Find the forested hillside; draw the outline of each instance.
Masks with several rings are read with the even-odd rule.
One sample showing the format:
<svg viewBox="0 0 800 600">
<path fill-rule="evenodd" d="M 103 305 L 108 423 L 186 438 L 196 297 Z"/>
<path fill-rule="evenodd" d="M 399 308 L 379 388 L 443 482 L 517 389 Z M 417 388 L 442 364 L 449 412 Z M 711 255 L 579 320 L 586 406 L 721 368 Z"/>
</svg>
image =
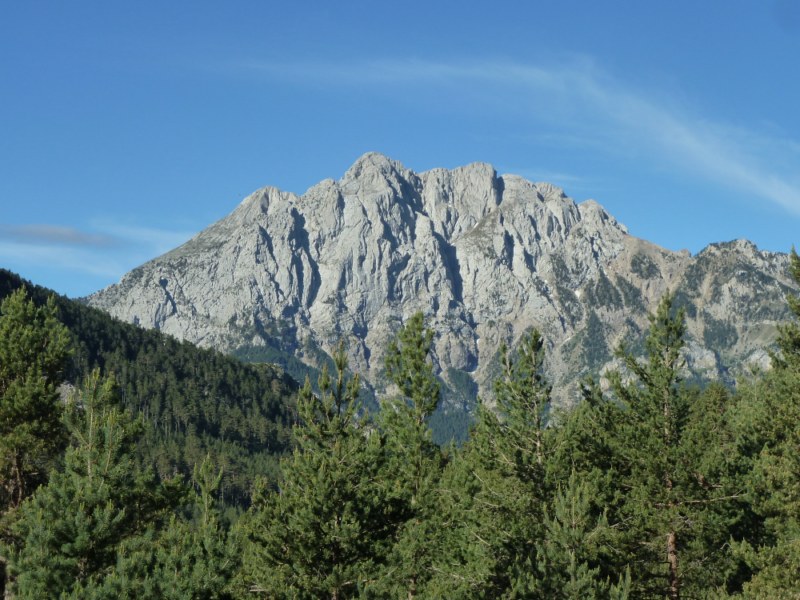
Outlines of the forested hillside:
<svg viewBox="0 0 800 600">
<path fill-rule="evenodd" d="M 70 352 L 63 374 L 65 380 L 76 386 L 95 369 L 115 378 L 121 405 L 142 417 L 146 423 L 143 442 L 137 445 L 143 463 L 155 465 L 158 475 L 191 474 L 193 466 L 208 454 L 225 473 L 219 489 L 223 504 L 243 507 L 249 503 L 251 485 L 257 474 L 277 476 L 277 457 L 288 449 L 297 385 L 289 376 L 268 365 L 247 364 L 216 351 L 198 348 L 153 330 L 147 330 L 115 320 L 105 313 L 26 282 L 8 271 L 0 270 L 0 301 L 22 285 L 36 305 L 43 306 L 50 295 L 54 297 L 57 318 L 69 328 Z"/>
<path fill-rule="evenodd" d="M 294 450 L 280 458 L 279 474 L 259 466 L 250 506 L 233 525 L 220 517 L 223 469 L 212 456 L 194 461 L 190 487 L 161 468 L 157 474 L 135 459 L 140 440 L 170 444 L 188 467 L 190 424 L 204 422 L 224 441 L 256 439 L 249 428 L 213 426 L 211 405 L 184 418 L 168 408 L 163 422 L 141 407 L 154 405 L 94 371 L 65 405 L 57 398 L 58 364 L 68 351 L 69 331 L 55 319 L 59 312 L 55 299 L 37 307 L 18 291 L 0 305 L 0 402 L 2 501 L 0 561 L 7 564 L 9 595 L 20 598 L 542 598 L 800 598 L 800 323 L 800 299 L 788 298 L 794 321 L 782 326 L 771 369 L 739 382 L 735 390 L 695 381 L 686 367 L 686 314 L 674 297 L 666 294 L 652 315 L 642 353 L 616 348 L 620 369 L 608 374 L 608 390 L 590 378 L 583 381 L 583 402 L 567 413 L 553 408 L 553 390 L 544 371 L 545 345 L 539 332 L 531 329 L 515 348 L 502 348 L 495 385 L 496 409 L 480 407 L 468 440 L 460 447 L 440 447 L 433 442 L 429 422 L 440 401 L 440 387 L 429 355 L 434 334 L 417 312 L 386 345 L 384 369 L 396 393 L 380 399 L 379 413 L 364 411 L 358 375 L 350 375 L 344 350 L 336 352 L 332 369 L 324 368 L 315 391 L 308 382 L 299 393 L 291 436 Z M 167 381 L 160 366 L 144 357 L 139 378 Z M 79 346 L 69 368 L 91 363 L 89 350 Z M 800 282 L 800 258 L 792 255 L 792 276 Z M 110 356 L 126 334 L 108 338 Z M 175 342 L 157 336 L 150 352 Z M 185 406 L 184 401 L 165 396 L 164 407 Z M 118 397 L 136 411 L 121 411 Z"/>
</svg>

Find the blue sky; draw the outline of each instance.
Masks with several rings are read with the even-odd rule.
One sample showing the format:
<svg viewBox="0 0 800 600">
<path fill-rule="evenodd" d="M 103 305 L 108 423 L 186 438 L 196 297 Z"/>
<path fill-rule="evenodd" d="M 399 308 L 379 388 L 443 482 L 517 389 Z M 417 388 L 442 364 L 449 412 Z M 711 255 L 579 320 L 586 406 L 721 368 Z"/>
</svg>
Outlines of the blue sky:
<svg viewBox="0 0 800 600">
<path fill-rule="evenodd" d="M 0 265 L 68 296 L 82 296 L 117 281 L 126 271 L 166 251 L 233 210 L 243 197 L 265 184 L 300 193 L 323 178 L 338 178 L 365 151 L 379 151 L 418 171 L 484 161 L 500 171 L 560 185 L 577 202 L 594 197 L 635 234 L 671 249 L 698 251 L 711 242 L 748 237 L 765 250 L 788 251 L 800 238 L 800 3 L 791 0 L 633 2 L 546 1 L 510 2 L 372 2 L 6 2 L 0 28 Z"/>
</svg>

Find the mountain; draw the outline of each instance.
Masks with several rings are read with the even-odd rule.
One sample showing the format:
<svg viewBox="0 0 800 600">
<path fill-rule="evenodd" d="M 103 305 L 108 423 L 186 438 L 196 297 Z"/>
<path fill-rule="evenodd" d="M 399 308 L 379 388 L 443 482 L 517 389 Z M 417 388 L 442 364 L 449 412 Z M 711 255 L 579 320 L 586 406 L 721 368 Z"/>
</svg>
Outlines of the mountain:
<svg viewBox="0 0 800 600">
<path fill-rule="evenodd" d="M 528 328 L 539 327 L 547 341 L 549 376 L 562 403 L 577 399 L 577 381 L 587 373 L 600 373 L 614 361 L 612 349 L 623 340 L 635 349 L 647 327 L 647 314 L 666 291 L 675 291 L 688 316 L 688 363 L 694 374 L 726 379 L 768 359 L 764 348 L 774 341 L 777 323 L 787 318 L 785 293 L 792 288 L 787 255 L 761 251 L 745 240 L 711 245 L 693 257 L 688 251 L 673 252 L 633 236 L 596 201 L 575 202 L 550 183 L 534 183 L 513 175 L 499 176 L 489 164 L 477 163 L 452 170 L 436 169 L 418 174 L 380 154 L 370 153 L 360 157 L 339 181 L 325 179 L 300 196 L 267 186 L 244 199 L 234 211 L 181 246 L 129 272 L 117 283 L 88 297 L 88 303 L 126 321 L 199 344 L 250 357 L 290 355 L 308 365 L 319 366 L 342 339 L 347 344 L 352 366 L 379 392 L 384 391 L 383 358 L 387 340 L 411 314 L 422 309 L 435 333 L 433 359 L 446 386 L 450 405 L 469 405 L 477 393 L 490 398 L 501 343 L 512 345 Z"/>
<path fill-rule="evenodd" d="M 290 449 L 291 424 L 296 420 L 295 407 L 297 384 L 283 372 L 265 365 L 249 365 L 212 349 L 201 349 L 154 330 L 147 330 L 112 319 L 109 315 L 31 283 L 8 271 L 0 269 L 0 301 L 22 285 L 38 306 L 54 295 L 60 319 L 69 329 L 72 340 L 72 352 L 64 376 L 70 386 L 78 386 L 93 369 L 98 368 L 103 375 L 114 375 L 122 405 L 144 418 L 145 432 L 138 448 L 143 464 L 155 467 L 161 476 L 170 477 L 177 472 L 190 478 L 194 467 L 208 455 L 223 472 L 221 499 L 225 505 L 241 508 L 249 504 L 253 482 L 258 475 L 277 479 L 279 457 Z"/>
</svg>

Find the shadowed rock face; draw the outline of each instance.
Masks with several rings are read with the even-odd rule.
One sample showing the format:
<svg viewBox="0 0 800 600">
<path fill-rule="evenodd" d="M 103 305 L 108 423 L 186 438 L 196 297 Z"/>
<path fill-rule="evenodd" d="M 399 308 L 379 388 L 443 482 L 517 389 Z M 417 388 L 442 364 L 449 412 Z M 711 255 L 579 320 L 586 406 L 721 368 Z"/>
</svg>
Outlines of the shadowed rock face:
<svg viewBox="0 0 800 600">
<path fill-rule="evenodd" d="M 260 345 L 276 337 L 302 360 L 313 364 L 320 355 L 309 349 L 333 350 L 342 338 L 349 346 L 351 366 L 380 389 L 385 344 L 404 320 L 421 309 L 436 332 L 434 362 L 470 374 L 484 395 L 489 395 L 501 343 L 512 345 L 530 327 L 540 328 L 548 343 L 548 372 L 562 401 L 572 401 L 579 377 L 612 365 L 612 350 L 622 339 L 635 346 L 647 327 L 647 314 L 667 290 L 676 290 L 689 315 L 688 365 L 697 373 L 718 377 L 752 362 L 765 362 L 763 348 L 774 340 L 776 323 L 786 317 L 784 294 L 790 287 L 787 255 L 762 252 L 746 240 L 712 245 L 694 257 L 685 252 L 672 252 L 636 238 L 593 200 L 577 204 L 556 187 L 510 175 L 499 177 L 489 164 L 477 163 L 453 170 L 435 169 L 418 175 L 378 153 L 363 155 L 339 181 L 324 180 L 300 196 L 267 187 L 246 198 L 229 216 L 206 229 L 182 246 L 131 271 L 120 282 L 89 297 L 88 302 L 125 321 L 159 329 L 182 339 L 228 351 Z"/>
</svg>

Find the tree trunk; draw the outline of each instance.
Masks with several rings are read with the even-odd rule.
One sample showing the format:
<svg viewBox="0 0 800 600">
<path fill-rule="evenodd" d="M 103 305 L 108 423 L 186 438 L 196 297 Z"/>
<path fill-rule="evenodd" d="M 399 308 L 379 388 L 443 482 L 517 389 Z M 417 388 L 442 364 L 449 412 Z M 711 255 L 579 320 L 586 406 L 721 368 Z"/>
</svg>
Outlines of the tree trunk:
<svg viewBox="0 0 800 600">
<path fill-rule="evenodd" d="M 669 567 L 669 588 L 667 597 L 671 600 L 679 600 L 678 558 L 676 534 L 674 531 L 668 534 L 667 539 L 667 555 Z"/>
<path fill-rule="evenodd" d="M 6 591 L 7 577 L 7 565 L 6 561 L 4 557 L 0 557 L 0 599 L 6 598 L 7 590 Z"/>
<path fill-rule="evenodd" d="M 676 535 L 676 531 L 670 531 L 667 535 L 667 559 L 669 567 L 669 585 L 667 597 L 671 600 L 679 600 L 678 557 Z M 669 390 L 665 388 L 663 402 L 664 424 L 664 441 L 665 451 L 669 450 L 671 446 L 671 410 Z M 668 472 L 665 479 L 665 486 L 667 494 L 668 504 L 669 509 L 672 510 L 672 498 L 673 480 Z"/>
</svg>

